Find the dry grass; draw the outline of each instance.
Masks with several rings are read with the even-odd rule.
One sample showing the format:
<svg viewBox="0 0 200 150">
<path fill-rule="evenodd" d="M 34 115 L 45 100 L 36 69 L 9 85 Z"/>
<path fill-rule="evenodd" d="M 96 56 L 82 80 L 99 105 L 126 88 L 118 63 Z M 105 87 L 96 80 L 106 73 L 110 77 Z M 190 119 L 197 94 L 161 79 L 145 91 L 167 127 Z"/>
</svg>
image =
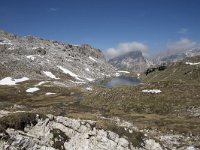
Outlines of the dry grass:
<svg viewBox="0 0 200 150">
<path fill-rule="evenodd" d="M 81 103 L 85 105 L 100 109 L 105 110 L 107 116 L 117 116 L 121 118 L 126 120 L 131 121 L 135 124 L 137 124 L 139 128 L 149 128 L 159 129 L 164 132 L 167 132 L 172 130 L 177 133 L 185 134 L 189 134 L 191 133 L 196 134 L 200 134 L 200 129 L 197 128 L 200 123 L 200 121 L 194 117 L 192 117 L 188 109 L 194 106 L 200 106 L 200 99 L 199 95 L 200 87 L 199 85 L 189 85 L 178 82 L 173 82 L 167 81 L 165 82 L 159 82 L 147 84 L 136 87 L 122 87 L 109 89 L 103 88 L 99 88 L 95 91 L 91 93 L 85 95 L 85 99 Z M 141 92 L 144 89 L 160 89 L 162 92 L 159 94 L 150 94 Z"/>
</svg>

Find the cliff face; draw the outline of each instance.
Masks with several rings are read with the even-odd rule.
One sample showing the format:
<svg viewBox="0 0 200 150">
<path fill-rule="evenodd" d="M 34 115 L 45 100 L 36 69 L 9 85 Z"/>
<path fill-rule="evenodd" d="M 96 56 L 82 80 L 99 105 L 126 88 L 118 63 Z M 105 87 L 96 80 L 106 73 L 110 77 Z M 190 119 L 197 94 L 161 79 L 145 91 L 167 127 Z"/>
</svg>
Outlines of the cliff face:
<svg viewBox="0 0 200 150">
<path fill-rule="evenodd" d="M 143 55 L 141 51 L 132 51 L 134 52 L 130 52 L 126 54 L 119 56 L 110 60 L 109 59 L 109 63 L 116 67 L 120 69 L 132 71 L 137 72 L 141 72 L 145 70 L 152 65 L 152 62 L 143 56 Z"/>
<path fill-rule="evenodd" d="M 0 31 L 0 60 L 1 58 L 0 66 L 1 72 L 0 77 L 3 78 L 10 76 L 14 78 L 21 77 L 25 76 L 31 79 L 35 79 L 48 80 L 56 79 L 63 82 L 68 82 L 68 84 L 74 84 L 70 81 L 77 82 L 85 82 L 90 81 L 112 75 L 115 71 L 114 67 L 107 63 L 102 52 L 98 49 L 94 48 L 87 44 L 78 46 L 79 45 L 74 45 L 62 43 L 57 41 L 48 40 L 31 36 L 20 37 L 3 31 Z M 53 79 L 52 73 L 55 77 Z"/>
</svg>

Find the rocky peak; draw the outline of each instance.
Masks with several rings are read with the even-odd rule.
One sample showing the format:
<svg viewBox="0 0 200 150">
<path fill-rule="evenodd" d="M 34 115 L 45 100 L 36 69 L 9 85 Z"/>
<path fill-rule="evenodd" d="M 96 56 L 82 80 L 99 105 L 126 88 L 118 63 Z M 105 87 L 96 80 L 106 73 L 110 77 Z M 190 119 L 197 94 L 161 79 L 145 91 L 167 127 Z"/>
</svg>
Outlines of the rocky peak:
<svg viewBox="0 0 200 150">
<path fill-rule="evenodd" d="M 145 70 L 151 65 L 152 65 L 152 62 L 143 56 L 142 52 L 140 51 L 133 51 L 117 57 L 109 60 L 109 63 L 116 67 L 120 69 L 132 71 L 137 72 L 141 72 Z"/>
</svg>

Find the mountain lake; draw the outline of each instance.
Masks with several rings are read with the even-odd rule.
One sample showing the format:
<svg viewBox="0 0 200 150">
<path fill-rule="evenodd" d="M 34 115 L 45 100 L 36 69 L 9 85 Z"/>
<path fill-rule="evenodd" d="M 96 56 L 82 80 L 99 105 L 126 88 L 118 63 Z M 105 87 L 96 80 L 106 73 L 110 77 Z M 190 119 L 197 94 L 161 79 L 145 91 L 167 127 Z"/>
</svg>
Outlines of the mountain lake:
<svg viewBox="0 0 200 150">
<path fill-rule="evenodd" d="M 136 86 L 140 84 L 141 84 L 141 80 L 136 77 L 118 76 L 120 77 L 116 77 L 108 79 L 101 81 L 100 80 L 100 85 L 104 86 L 108 88 L 123 86 Z"/>
</svg>

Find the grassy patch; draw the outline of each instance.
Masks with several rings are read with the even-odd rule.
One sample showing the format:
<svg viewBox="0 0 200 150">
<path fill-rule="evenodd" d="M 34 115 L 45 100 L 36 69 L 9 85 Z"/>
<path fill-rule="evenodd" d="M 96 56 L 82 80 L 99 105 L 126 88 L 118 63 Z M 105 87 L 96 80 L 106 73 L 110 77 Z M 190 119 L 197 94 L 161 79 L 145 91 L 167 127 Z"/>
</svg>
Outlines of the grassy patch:
<svg viewBox="0 0 200 150">
<path fill-rule="evenodd" d="M 6 130 L 8 128 L 12 128 L 18 130 L 24 130 L 24 128 L 28 125 L 35 125 L 37 122 L 37 114 L 35 113 L 23 112 L 19 112 L 21 113 L 13 113 L 8 115 L 1 118 L 0 119 L 0 126 L 2 130 Z M 42 119 L 46 118 L 46 116 L 41 114 L 39 114 L 39 118 L 43 118 Z"/>
<path fill-rule="evenodd" d="M 140 86 L 134 87 L 121 87 L 109 89 L 99 87 L 91 93 L 85 94 L 85 97 L 81 104 L 93 107 L 101 110 L 105 110 L 106 114 L 111 117 L 113 116 L 117 116 L 129 121 L 136 123 L 139 127 L 144 128 L 149 128 L 160 129 L 164 132 L 169 132 L 167 131 L 173 130 L 178 133 L 200 133 L 196 127 L 200 122 L 199 120 L 196 120 L 196 118 L 191 116 L 190 112 L 188 112 L 188 108 L 195 106 L 200 106 L 199 95 L 200 85 L 186 84 L 181 82 L 163 81 L 161 82 L 157 82 L 146 84 Z M 144 89 L 160 89 L 162 92 L 158 94 L 144 93 L 141 91 Z M 185 124 L 185 127 L 180 128 L 181 124 Z"/>
</svg>

